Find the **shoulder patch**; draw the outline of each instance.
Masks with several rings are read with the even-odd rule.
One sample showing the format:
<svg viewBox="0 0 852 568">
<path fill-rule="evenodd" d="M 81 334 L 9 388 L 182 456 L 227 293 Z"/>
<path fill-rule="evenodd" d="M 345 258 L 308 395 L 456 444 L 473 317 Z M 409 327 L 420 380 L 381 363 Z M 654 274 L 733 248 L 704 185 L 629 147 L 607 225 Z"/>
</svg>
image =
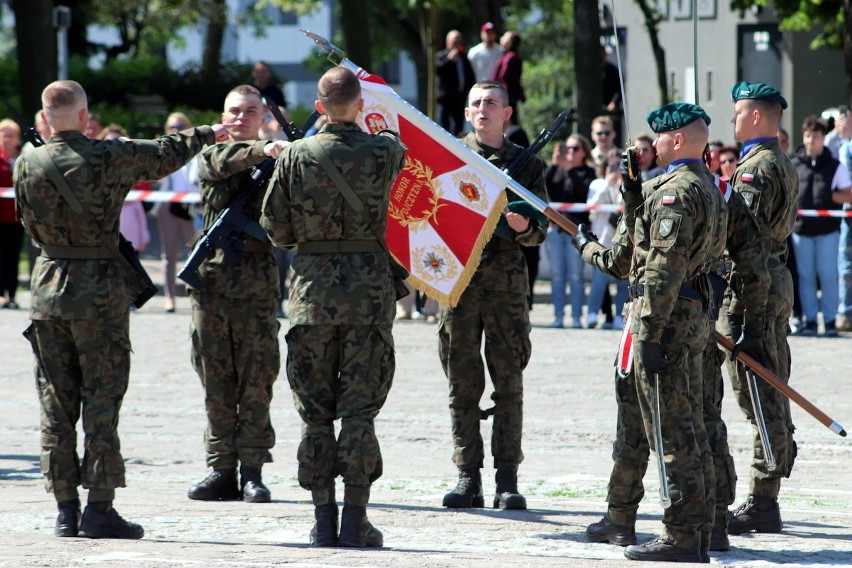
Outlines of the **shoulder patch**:
<svg viewBox="0 0 852 568">
<path fill-rule="evenodd" d="M 659 229 L 659 235 L 664 238 L 668 237 L 671 232 L 674 225 L 674 220 L 669 218 L 661 219 Z"/>
<path fill-rule="evenodd" d="M 661 204 L 664 205 L 672 205 L 676 203 L 677 199 L 675 195 L 664 195 L 661 200 Z"/>
<path fill-rule="evenodd" d="M 748 183 L 752 183 L 754 180 L 754 174 L 750 172 L 746 172 L 742 174 L 740 179 L 744 182 Z"/>
</svg>

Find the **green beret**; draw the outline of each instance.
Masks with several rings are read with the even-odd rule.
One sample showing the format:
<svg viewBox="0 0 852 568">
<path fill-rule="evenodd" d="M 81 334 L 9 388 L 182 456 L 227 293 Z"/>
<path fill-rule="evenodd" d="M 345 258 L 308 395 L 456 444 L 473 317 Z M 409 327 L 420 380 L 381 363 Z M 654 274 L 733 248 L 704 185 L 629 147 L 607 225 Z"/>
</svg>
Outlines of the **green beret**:
<svg viewBox="0 0 852 568">
<path fill-rule="evenodd" d="M 509 202 L 506 207 L 508 211 L 519 214 L 530 219 L 536 219 L 541 227 L 547 224 L 548 220 L 547 216 L 526 201 L 520 200 Z M 498 225 L 499 227 L 505 223 L 505 219 L 502 215 Z"/>
<path fill-rule="evenodd" d="M 691 123 L 696 120 L 701 119 L 709 125 L 711 121 L 702 107 L 689 103 L 670 103 L 662 107 L 651 112 L 647 115 L 646 119 L 651 129 L 656 133 L 661 133 L 679 129 Z"/>
<path fill-rule="evenodd" d="M 788 105 L 787 101 L 776 88 L 764 83 L 750 83 L 743 81 L 733 86 L 731 93 L 731 98 L 733 102 L 743 99 L 752 99 L 776 102 L 782 105 L 782 109 L 786 109 Z"/>
</svg>

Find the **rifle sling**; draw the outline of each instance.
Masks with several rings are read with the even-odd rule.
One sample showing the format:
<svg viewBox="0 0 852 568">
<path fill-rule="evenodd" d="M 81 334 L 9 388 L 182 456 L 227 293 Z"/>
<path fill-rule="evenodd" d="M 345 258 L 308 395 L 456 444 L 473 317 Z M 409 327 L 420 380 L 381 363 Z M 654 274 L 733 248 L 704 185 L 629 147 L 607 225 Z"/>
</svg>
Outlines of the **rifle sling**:
<svg viewBox="0 0 852 568">
<path fill-rule="evenodd" d="M 345 199 L 354 210 L 359 213 L 363 211 L 364 207 L 362 202 L 338 169 L 334 164 L 323 147 L 315 137 L 304 138 L 306 144 L 313 155 L 332 180 Z M 384 239 L 374 221 L 370 221 L 370 227 L 382 249 L 391 257 Z"/>
<path fill-rule="evenodd" d="M 43 146 L 44 150 L 43 156 L 37 149 L 29 153 L 27 157 L 43 168 L 53 182 L 59 192 L 74 212 L 79 214 L 87 223 L 97 229 L 99 238 L 106 248 L 111 252 L 113 257 L 122 265 L 128 274 L 138 275 L 135 269 L 119 250 L 118 244 L 108 237 L 101 227 L 84 209 L 81 203 L 60 171 L 49 151 L 47 146 Z"/>
</svg>

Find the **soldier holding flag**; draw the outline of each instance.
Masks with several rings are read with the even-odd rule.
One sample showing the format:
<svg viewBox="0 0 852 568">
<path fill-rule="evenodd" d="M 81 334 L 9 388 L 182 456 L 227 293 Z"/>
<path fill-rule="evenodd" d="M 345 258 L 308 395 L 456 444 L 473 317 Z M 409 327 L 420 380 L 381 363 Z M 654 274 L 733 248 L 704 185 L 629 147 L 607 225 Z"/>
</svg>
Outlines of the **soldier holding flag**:
<svg viewBox="0 0 852 568">
<path fill-rule="evenodd" d="M 439 331 L 439 355 L 450 386 L 449 401 L 454 446 L 453 461 L 460 471 L 457 487 L 444 497 L 443 505 L 452 508 L 483 507 L 484 503 L 481 475 L 484 459 L 483 441 L 479 430 L 480 414 L 479 403 L 485 387 L 485 370 L 480 352 L 484 334 L 486 361 L 494 388 L 493 426 L 491 448 L 496 470 L 496 495 L 493 508 L 526 509 L 526 501 L 517 489 L 517 469 L 524 457 L 521 449 L 523 389 L 523 372 L 531 355 L 527 266 L 520 247 L 540 244 L 545 238 L 546 225 L 537 219 L 509 210 L 486 246 L 478 267 L 456 306 L 441 308 Z M 512 113 L 505 87 L 493 81 L 483 81 L 474 85 L 469 94 L 465 116 L 475 129 L 462 141 L 497 167 L 507 165 L 523 149 L 504 138 L 503 125 Z M 544 163 L 533 155 L 514 176 L 517 181 L 541 198 L 545 198 Z"/>
</svg>

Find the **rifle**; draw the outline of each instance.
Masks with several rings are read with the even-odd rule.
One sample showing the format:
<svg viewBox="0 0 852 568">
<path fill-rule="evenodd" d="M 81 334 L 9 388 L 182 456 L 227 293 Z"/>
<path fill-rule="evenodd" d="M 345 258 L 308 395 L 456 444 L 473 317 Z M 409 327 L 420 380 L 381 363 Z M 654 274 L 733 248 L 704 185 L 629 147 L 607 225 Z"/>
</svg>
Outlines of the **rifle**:
<svg viewBox="0 0 852 568">
<path fill-rule="evenodd" d="M 22 133 L 27 140 L 35 147 L 41 146 L 45 144 L 45 142 L 33 125 L 30 125 L 17 109 L 11 105 L 5 98 L 3 101 L 9 113 L 22 129 Z"/>
<path fill-rule="evenodd" d="M 203 289 L 203 284 L 199 276 L 198 271 L 202 263 L 214 254 L 216 249 L 222 249 L 229 262 L 238 262 L 238 253 L 244 250 L 245 240 L 239 237 L 239 233 L 245 233 L 260 241 L 268 241 L 267 235 L 257 221 L 246 215 L 244 208 L 255 195 L 259 188 L 267 182 L 275 165 L 275 159 L 268 159 L 251 169 L 250 179 L 244 189 L 230 200 L 226 206 L 217 216 L 197 241 L 177 277 L 190 286 L 198 290 Z M 264 98 L 264 102 L 278 122 L 290 142 L 303 138 L 304 130 L 298 128 L 291 122 L 286 121 L 276 105 L 270 103 Z"/>
<path fill-rule="evenodd" d="M 135 274 L 137 278 L 134 298 L 132 302 L 137 309 L 142 307 L 148 300 L 158 293 L 159 289 L 153 282 L 139 259 L 131 242 L 120 233 L 117 248 L 110 244 L 106 234 L 101 231 L 101 238 L 111 247 L 113 254 L 117 252 L 116 259 Z M 45 142 L 37 131 L 17 110 L 4 100 L 5 105 L 22 129 L 25 136 L 34 147 L 44 146 Z M 67 183 L 58 178 L 63 185 L 67 188 Z M 60 175 L 57 169 L 55 175 Z M 70 208 L 75 209 L 72 203 Z M 72 193 L 69 197 L 73 197 Z"/>
<path fill-rule="evenodd" d="M 503 170 L 511 177 L 520 170 L 533 155 L 537 155 L 552 139 L 565 122 L 573 115 L 575 111 L 573 107 L 564 110 L 559 114 L 550 127 L 542 130 L 530 146 L 516 156 Z"/>
</svg>

